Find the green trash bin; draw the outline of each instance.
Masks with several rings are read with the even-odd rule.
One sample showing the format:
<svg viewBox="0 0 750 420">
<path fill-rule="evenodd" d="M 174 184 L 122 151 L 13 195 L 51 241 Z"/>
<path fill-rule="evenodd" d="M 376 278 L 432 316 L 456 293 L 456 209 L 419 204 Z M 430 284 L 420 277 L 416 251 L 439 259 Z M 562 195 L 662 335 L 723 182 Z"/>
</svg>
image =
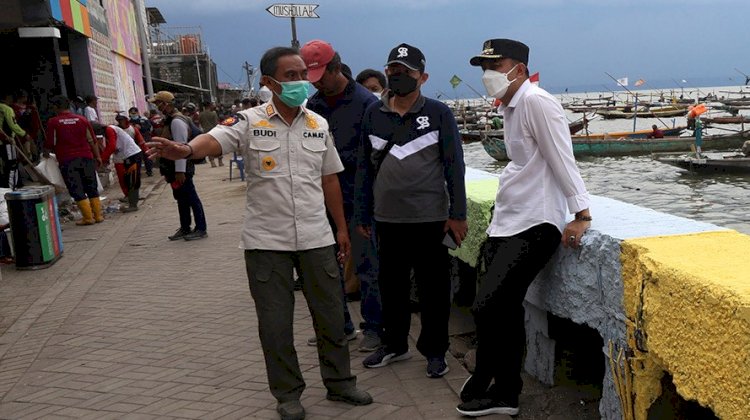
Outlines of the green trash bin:
<svg viewBox="0 0 750 420">
<path fill-rule="evenodd" d="M 46 268 L 55 263 L 63 255 L 63 247 L 61 231 L 59 222 L 57 202 L 54 188 L 50 186 L 34 186 L 21 188 L 17 190 L 5 193 L 5 198 L 7 206 L 16 268 L 20 270 L 28 270 Z"/>
</svg>

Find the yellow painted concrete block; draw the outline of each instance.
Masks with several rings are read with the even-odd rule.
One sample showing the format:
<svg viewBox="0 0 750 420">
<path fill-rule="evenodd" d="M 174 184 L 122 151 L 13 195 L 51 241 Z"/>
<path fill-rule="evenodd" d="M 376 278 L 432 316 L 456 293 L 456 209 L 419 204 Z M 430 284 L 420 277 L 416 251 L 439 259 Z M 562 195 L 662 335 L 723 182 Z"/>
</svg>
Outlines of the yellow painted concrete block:
<svg viewBox="0 0 750 420">
<path fill-rule="evenodd" d="M 491 219 L 492 215 L 490 211 L 494 204 L 499 182 L 497 178 L 491 178 L 466 182 L 467 204 L 467 219 L 469 223 L 469 231 L 461 247 L 454 251 L 449 251 L 452 255 L 462 260 L 475 267 L 481 246 L 487 237 L 485 231 Z"/>
<path fill-rule="evenodd" d="M 678 391 L 684 398 L 698 401 L 702 405 L 712 408 L 719 417 L 726 419 L 750 419 L 750 302 L 750 237 L 733 231 L 718 231 L 696 234 L 627 240 L 622 243 L 622 270 L 625 289 L 624 304 L 628 318 L 645 332 L 646 356 L 672 374 Z M 641 396 L 643 400 L 649 400 L 651 396 Z"/>
</svg>

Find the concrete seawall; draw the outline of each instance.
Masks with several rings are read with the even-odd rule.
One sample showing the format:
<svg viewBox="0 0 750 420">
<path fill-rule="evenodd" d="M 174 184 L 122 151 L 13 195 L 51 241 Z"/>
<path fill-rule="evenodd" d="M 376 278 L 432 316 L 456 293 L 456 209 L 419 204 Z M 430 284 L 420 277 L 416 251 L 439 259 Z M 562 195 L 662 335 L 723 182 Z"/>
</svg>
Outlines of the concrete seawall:
<svg viewBox="0 0 750 420">
<path fill-rule="evenodd" d="M 594 220 L 579 250 L 560 249 L 530 288 L 526 298 L 528 347 L 525 369 L 546 384 L 553 383 L 555 341 L 549 338 L 546 313 L 550 313 L 596 330 L 602 338 L 605 364 L 600 413 L 605 419 L 645 418 L 651 405 L 661 393 L 661 378 L 666 373 L 671 375 L 678 393 L 687 400 L 693 400 L 725 419 L 750 419 L 750 257 L 750 237 L 718 226 L 662 213 L 594 195 L 591 207 Z M 455 256 L 475 267 L 499 181 L 493 174 L 469 169 L 466 176 L 470 226 L 469 238 Z M 614 368 L 620 349 L 624 359 Z"/>
</svg>

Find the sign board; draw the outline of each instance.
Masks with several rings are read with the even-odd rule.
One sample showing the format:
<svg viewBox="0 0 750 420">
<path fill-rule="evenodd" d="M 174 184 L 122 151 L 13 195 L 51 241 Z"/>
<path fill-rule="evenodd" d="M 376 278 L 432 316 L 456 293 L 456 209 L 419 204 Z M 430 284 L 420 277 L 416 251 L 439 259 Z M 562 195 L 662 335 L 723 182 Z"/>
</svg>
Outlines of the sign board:
<svg viewBox="0 0 750 420">
<path fill-rule="evenodd" d="M 265 9 L 271 14 L 276 17 L 289 18 L 320 18 L 315 12 L 315 9 L 320 5 L 314 4 L 274 4 Z"/>
</svg>

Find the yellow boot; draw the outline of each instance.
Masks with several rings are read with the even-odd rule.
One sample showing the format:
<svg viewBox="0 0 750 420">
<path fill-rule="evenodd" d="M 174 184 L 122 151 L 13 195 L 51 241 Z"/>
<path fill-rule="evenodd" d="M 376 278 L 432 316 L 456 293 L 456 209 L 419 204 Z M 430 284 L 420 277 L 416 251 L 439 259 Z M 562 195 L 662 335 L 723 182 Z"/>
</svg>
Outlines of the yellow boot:
<svg viewBox="0 0 750 420">
<path fill-rule="evenodd" d="M 76 222 L 76 225 L 91 225 L 95 223 L 95 222 L 92 216 L 92 210 L 91 205 L 88 199 L 84 199 L 76 202 L 82 215 L 83 216 L 81 220 Z"/>
<path fill-rule="evenodd" d="M 93 214 L 93 217 L 96 223 L 99 223 L 104 221 L 104 217 L 102 212 L 101 203 L 99 197 L 89 198 Z"/>
</svg>

